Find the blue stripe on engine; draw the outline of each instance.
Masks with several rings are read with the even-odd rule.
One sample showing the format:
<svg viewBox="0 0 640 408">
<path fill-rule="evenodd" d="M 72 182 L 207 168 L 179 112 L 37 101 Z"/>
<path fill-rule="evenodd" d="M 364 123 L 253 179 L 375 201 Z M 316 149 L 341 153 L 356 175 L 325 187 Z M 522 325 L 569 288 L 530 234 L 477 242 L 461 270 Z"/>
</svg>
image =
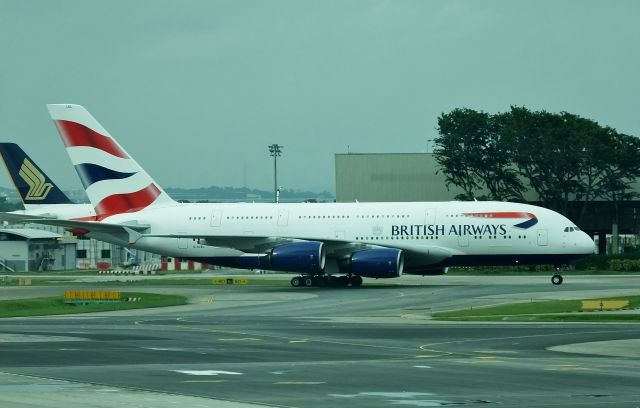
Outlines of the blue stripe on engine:
<svg viewBox="0 0 640 408">
<path fill-rule="evenodd" d="M 120 179 L 127 178 L 137 173 L 129 173 L 119 172 L 97 165 L 88 163 L 84 163 L 75 166 L 76 170 L 79 175 L 84 186 L 86 188 L 95 183 L 103 180 Z"/>
</svg>

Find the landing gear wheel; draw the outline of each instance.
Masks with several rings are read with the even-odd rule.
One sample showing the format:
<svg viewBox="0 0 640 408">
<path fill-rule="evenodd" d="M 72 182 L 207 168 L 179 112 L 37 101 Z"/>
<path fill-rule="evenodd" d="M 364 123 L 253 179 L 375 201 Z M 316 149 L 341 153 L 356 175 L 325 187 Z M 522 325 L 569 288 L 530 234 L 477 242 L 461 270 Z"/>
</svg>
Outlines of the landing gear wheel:
<svg viewBox="0 0 640 408">
<path fill-rule="evenodd" d="M 314 286 L 315 283 L 313 278 L 308 276 L 306 278 L 305 276 L 303 280 L 304 286 L 305 286 L 309 287 Z"/>
<path fill-rule="evenodd" d="M 558 274 L 556 274 L 552 276 L 551 280 L 552 284 L 557 285 L 558 285 L 562 284 L 563 280 L 562 276 Z"/>
<path fill-rule="evenodd" d="M 339 279 L 339 286 L 346 287 L 349 285 L 350 281 L 349 277 L 345 275 L 346 276 L 341 276 L 337 279 Z"/>
<path fill-rule="evenodd" d="M 350 277 L 350 283 L 352 287 L 357 287 L 361 286 L 363 282 L 362 277 L 355 275 Z"/>
<path fill-rule="evenodd" d="M 302 277 L 298 276 L 297 276 L 291 279 L 291 285 L 294 287 L 301 287 L 304 283 Z"/>
</svg>

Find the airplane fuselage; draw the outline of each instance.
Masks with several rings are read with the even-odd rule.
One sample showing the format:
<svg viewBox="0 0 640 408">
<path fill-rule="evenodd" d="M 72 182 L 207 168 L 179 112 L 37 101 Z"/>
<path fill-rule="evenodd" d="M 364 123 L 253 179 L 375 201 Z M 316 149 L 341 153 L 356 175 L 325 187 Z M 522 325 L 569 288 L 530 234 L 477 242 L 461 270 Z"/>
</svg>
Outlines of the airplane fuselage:
<svg viewBox="0 0 640 408">
<path fill-rule="evenodd" d="M 547 209 L 530 205 L 504 202 L 421 202 L 417 203 L 370 203 L 284 204 L 242 203 L 232 204 L 190 203 L 148 208 L 141 212 L 120 214 L 106 218 L 104 222 L 121 224 L 131 222 L 149 225 L 149 229 L 130 245 L 135 248 L 176 256 L 224 264 L 226 258 L 272 246 L 280 240 L 320 241 L 327 244 L 327 258 L 334 258 L 349 248 L 391 247 L 406 251 L 405 273 L 436 267 L 474 265 L 564 264 L 593 253 L 594 245 L 590 237 L 576 228 L 573 223 L 561 215 Z"/>
</svg>

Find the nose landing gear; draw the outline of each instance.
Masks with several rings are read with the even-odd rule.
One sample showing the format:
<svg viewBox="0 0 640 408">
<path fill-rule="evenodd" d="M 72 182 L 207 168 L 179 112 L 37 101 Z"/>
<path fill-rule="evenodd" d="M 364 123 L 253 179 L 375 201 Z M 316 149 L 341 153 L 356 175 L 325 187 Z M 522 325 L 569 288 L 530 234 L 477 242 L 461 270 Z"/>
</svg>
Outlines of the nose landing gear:
<svg viewBox="0 0 640 408">
<path fill-rule="evenodd" d="M 562 284 L 563 280 L 563 277 L 559 274 L 554 274 L 551 279 L 552 284 L 557 285 L 558 285 Z"/>
<path fill-rule="evenodd" d="M 553 285 L 558 285 L 562 284 L 563 280 L 563 278 L 561 274 L 560 273 L 562 266 L 560 265 L 555 265 L 556 273 L 552 276 L 551 281 Z"/>
</svg>

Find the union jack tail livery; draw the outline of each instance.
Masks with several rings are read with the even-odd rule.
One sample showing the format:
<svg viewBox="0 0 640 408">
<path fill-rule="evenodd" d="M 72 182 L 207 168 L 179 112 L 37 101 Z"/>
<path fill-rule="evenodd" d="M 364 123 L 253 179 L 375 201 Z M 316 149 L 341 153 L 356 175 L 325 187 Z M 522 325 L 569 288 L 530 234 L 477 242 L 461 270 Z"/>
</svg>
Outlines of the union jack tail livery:
<svg viewBox="0 0 640 408">
<path fill-rule="evenodd" d="M 13 143 L 0 143 L 0 154 L 6 167 L 8 173 L 26 209 L 55 204 L 72 204 L 71 201 L 17 144 Z"/>
<path fill-rule="evenodd" d="M 147 207 L 172 203 L 175 203 L 143 169 L 96 120 L 85 108 L 79 105 L 59 104 L 49 104 L 48 110 L 58 130 L 62 140 L 92 204 L 95 208 L 97 218 L 100 220 L 113 215 L 139 211 Z"/>
</svg>

